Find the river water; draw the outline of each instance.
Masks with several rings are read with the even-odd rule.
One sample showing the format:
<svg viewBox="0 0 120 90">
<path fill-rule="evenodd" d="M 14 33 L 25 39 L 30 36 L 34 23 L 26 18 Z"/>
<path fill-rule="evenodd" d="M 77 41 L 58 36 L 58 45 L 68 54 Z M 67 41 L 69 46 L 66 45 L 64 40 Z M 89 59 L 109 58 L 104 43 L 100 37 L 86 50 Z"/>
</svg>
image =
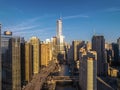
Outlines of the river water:
<svg viewBox="0 0 120 90">
<path fill-rule="evenodd" d="M 68 82 L 58 82 L 56 85 L 56 89 L 54 90 L 76 90 L 75 87 L 72 86 L 72 83 Z M 68 71 L 70 71 L 68 66 L 66 65 L 61 65 L 61 69 L 58 74 L 60 76 L 70 76 L 70 72 Z"/>
</svg>

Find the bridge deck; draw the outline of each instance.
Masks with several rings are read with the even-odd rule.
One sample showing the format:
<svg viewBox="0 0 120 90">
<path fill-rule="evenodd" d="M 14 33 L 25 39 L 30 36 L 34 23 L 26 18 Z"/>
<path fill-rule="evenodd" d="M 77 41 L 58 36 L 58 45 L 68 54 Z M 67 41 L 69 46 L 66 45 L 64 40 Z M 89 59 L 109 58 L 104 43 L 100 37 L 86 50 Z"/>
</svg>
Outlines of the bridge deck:
<svg viewBox="0 0 120 90">
<path fill-rule="evenodd" d="M 53 80 L 58 81 L 78 81 L 79 79 L 79 77 L 77 76 L 53 76 Z"/>
</svg>

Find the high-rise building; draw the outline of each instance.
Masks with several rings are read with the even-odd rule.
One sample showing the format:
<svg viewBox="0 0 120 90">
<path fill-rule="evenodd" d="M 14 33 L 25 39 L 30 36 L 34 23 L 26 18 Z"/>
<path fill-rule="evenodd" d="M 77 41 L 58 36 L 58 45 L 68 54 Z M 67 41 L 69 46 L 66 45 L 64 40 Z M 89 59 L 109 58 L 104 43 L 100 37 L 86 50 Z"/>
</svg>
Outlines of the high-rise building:
<svg viewBox="0 0 120 90">
<path fill-rule="evenodd" d="M 1 50 L 2 52 L 1 47 L 1 23 L 0 26 L 0 90 L 2 90 L 2 65 L 1 62 L 2 64 L 1 55 Z"/>
<path fill-rule="evenodd" d="M 117 42 L 119 49 L 119 57 L 120 55 L 120 36 L 117 40 Z"/>
<path fill-rule="evenodd" d="M 107 60 L 105 58 L 105 41 L 104 36 L 93 36 L 92 39 L 92 50 L 96 51 L 97 53 L 97 75 L 107 75 L 107 70 L 108 72 L 107 68 L 108 70 L 107 66 L 108 68 L 107 64 Z"/>
<path fill-rule="evenodd" d="M 57 37 L 53 37 L 52 39 L 51 37 L 52 49 L 52 54 L 53 60 L 57 60 L 58 51 L 57 50 Z"/>
<path fill-rule="evenodd" d="M 23 86 L 25 82 L 25 42 L 24 38 L 20 38 L 20 47 L 21 45 L 20 49 L 20 53 L 21 61 L 20 59 L 21 63 L 21 86 Z"/>
<path fill-rule="evenodd" d="M 21 90 L 21 64 L 20 59 L 21 61 L 20 56 L 20 37 L 16 37 L 14 38 L 12 37 L 9 41 L 9 50 L 10 54 L 9 52 L 10 58 L 10 62 L 9 60 L 10 66 L 9 67 L 10 73 L 8 73 L 8 77 L 7 80 L 8 80 L 12 83 L 9 83 L 13 85 L 11 85 L 12 87 L 11 88 L 13 89 L 8 89 L 7 87 L 7 90 Z"/>
<path fill-rule="evenodd" d="M 87 41 L 86 46 L 87 50 L 91 50 L 92 49 L 92 45 L 91 42 Z"/>
<path fill-rule="evenodd" d="M 58 19 L 60 20 L 57 20 L 57 45 L 59 45 L 59 50 L 62 51 L 64 50 L 64 36 L 62 34 L 62 19 Z"/>
<path fill-rule="evenodd" d="M 39 51 L 39 47 L 40 41 L 37 37 L 33 37 L 30 39 L 30 43 L 33 47 L 33 74 L 35 74 L 39 73 L 40 65 L 40 60 L 39 62 L 40 58 L 39 54 L 40 56 Z"/>
<path fill-rule="evenodd" d="M 84 41 L 76 40 L 75 39 L 72 43 L 73 50 L 72 48 L 73 52 L 73 60 L 75 61 L 79 60 L 79 52 L 80 48 L 86 43 Z"/>
<path fill-rule="evenodd" d="M 10 65 L 11 64 L 10 61 L 9 48 L 9 41 L 11 37 L 11 34 L 10 36 L 4 35 L 2 35 L 1 38 L 1 48 L 2 54 L 1 52 L 2 62 L 2 90 L 7 90 L 5 89 L 11 90 L 12 88 L 11 89 L 12 85 L 10 83 L 12 82 L 7 78 L 9 78 L 8 75 L 9 73 L 11 76 L 11 72 Z"/>
<path fill-rule="evenodd" d="M 51 38 L 52 45 L 57 45 L 57 37 L 52 37 L 54 38 Z"/>
<path fill-rule="evenodd" d="M 117 43 L 112 43 L 112 48 L 114 55 L 113 61 L 116 65 L 119 61 L 119 47 Z"/>
<path fill-rule="evenodd" d="M 81 89 L 82 90 L 97 90 L 97 55 L 95 51 L 87 51 L 83 48 L 81 48 L 80 51 L 79 55 L 80 53 L 80 61 L 79 76 L 79 85 Z"/>
<path fill-rule="evenodd" d="M 33 58 L 32 51 L 32 45 L 28 42 L 26 42 L 25 45 L 25 80 L 28 84 L 31 80 L 33 75 L 33 63 L 32 56 Z"/>
<path fill-rule="evenodd" d="M 51 43 L 47 43 L 41 42 L 40 47 L 40 57 L 41 67 L 47 66 L 52 59 L 52 48 Z"/>
<path fill-rule="evenodd" d="M 62 34 L 62 19 L 58 19 L 60 20 L 57 20 L 57 40 L 58 50 L 60 51 L 64 51 L 64 36 Z"/>
<path fill-rule="evenodd" d="M 58 59 L 65 60 L 66 56 L 65 58 L 65 53 L 64 40 L 64 36 L 62 34 L 62 19 L 58 19 L 60 20 L 57 20 L 57 36 L 56 34 L 57 40 L 57 47 Z"/>
</svg>

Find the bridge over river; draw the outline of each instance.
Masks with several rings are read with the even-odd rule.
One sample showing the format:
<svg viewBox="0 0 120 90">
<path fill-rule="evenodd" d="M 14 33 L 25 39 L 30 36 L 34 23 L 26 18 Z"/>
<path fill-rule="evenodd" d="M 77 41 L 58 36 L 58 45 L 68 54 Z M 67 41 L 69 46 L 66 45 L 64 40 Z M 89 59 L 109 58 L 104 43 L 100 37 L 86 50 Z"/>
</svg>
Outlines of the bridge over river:
<svg viewBox="0 0 120 90">
<path fill-rule="evenodd" d="M 64 81 L 68 81 L 66 82 L 71 81 L 69 82 L 74 81 L 78 81 L 79 79 L 79 77 L 77 76 L 54 76 L 51 78 L 55 81 L 63 82 Z"/>
</svg>

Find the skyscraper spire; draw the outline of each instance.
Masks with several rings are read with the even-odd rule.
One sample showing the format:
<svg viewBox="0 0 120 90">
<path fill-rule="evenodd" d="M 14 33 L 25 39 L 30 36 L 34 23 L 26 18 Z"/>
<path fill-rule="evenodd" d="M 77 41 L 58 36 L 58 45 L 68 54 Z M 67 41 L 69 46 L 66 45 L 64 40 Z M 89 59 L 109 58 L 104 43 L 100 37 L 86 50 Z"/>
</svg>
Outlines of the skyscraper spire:
<svg viewBox="0 0 120 90">
<path fill-rule="evenodd" d="M 93 32 L 94 36 L 96 36 L 96 32 L 95 28 L 93 28 Z"/>
<path fill-rule="evenodd" d="M 62 14 L 60 12 L 60 20 L 62 20 Z"/>
</svg>

